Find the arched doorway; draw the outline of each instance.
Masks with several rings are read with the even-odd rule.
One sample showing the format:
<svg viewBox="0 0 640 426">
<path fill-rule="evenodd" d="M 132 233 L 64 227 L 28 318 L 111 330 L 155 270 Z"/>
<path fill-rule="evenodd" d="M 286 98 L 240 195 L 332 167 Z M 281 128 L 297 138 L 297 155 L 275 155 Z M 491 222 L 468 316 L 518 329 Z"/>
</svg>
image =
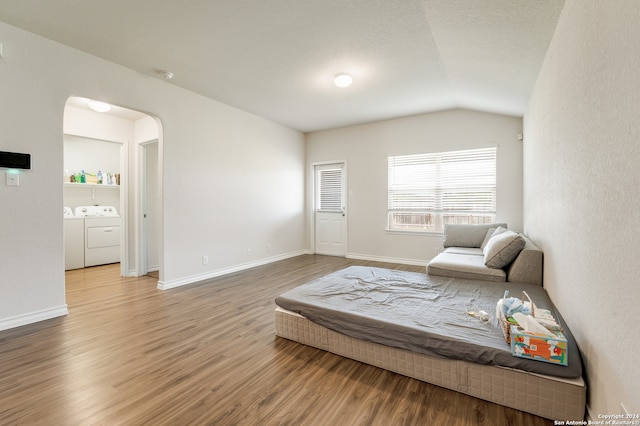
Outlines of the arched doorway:
<svg viewBox="0 0 640 426">
<path fill-rule="evenodd" d="M 113 105 L 107 105 L 110 109 L 100 111 L 92 110 L 90 106 L 92 100 L 75 96 L 69 98 L 65 106 L 63 131 L 65 164 L 64 169 L 64 207 L 71 211 L 74 217 L 65 219 L 65 269 L 75 269 L 80 267 L 77 261 L 72 265 L 67 265 L 67 252 L 73 249 L 79 258 L 84 250 L 84 267 L 95 265 L 93 253 L 99 254 L 97 262 L 120 263 L 120 276 L 141 276 L 152 270 L 161 274 L 162 219 L 161 202 L 152 202 L 162 196 L 161 167 L 161 126 L 159 120 L 145 113 Z M 84 234 L 68 241 L 67 229 L 73 221 L 76 231 L 83 219 L 75 214 L 78 207 L 96 206 L 101 207 L 112 207 L 121 220 L 102 221 L 84 218 Z M 84 171 L 84 182 L 75 182 L 77 174 Z M 101 257 L 101 250 L 111 253 L 111 257 Z M 113 257 L 114 250 L 120 253 L 117 258 Z M 151 217 L 154 224 L 148 224 Z"/>
</svg>

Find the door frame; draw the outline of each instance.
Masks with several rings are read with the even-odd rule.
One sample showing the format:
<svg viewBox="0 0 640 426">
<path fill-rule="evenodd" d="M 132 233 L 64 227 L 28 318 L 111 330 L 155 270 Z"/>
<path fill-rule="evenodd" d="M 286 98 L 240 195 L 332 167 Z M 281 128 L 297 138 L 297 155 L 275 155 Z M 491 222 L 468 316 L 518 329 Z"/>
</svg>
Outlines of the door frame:
<svg viewBox="0 0 640 426">
<path fill-rule="evenodd" d="M 310 162 L 309 178 L 310 186 L 309 194 L 311 194 L 310 205 L 310 209 L 308 217 L 310 225 L 309 230 L 310 252 L 314 254 L 316 253 L 316 218 L 317 196 L 316 167 L 337 164 L 342 164 L 343 169 L 344 201 L 345 222 L 343 239 L 345 250 L 345 257 L 347 257 L 348 249 L 348 217 L 349 219 L 348 193 L 347 189 L 348 185 L 347 160 L 343 159 L 344 160 L 324 161 Z"/>
</svg>

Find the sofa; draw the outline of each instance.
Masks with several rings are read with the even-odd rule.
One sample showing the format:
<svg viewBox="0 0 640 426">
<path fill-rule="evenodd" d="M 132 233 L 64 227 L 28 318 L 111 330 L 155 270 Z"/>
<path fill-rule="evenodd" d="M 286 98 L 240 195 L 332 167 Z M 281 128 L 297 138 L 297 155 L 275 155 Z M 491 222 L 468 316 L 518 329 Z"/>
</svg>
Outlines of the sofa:
<svg viewBox="0 0 640 426">
<path fill-rule="evenodd" d="M 445 225 L 443 246 L 444 250 L 431 260 L 427 266 L 427 274 L 456 278 L 480 280 L 517 282 L 543 285 L 543 253 L 526 235 L 509 230 L 506 223 L 496 223 L 481 225 Z"/>
</svg>

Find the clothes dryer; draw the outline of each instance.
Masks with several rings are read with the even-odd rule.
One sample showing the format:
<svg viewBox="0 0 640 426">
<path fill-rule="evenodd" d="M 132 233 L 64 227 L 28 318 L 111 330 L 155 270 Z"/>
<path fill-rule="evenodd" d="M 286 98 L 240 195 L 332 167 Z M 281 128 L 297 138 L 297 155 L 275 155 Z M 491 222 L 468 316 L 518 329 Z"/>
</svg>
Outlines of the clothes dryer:
<svg viewBox="0 0 640 426">
<path fill-rule="evenodd" d="M 112 206 L 80 206 L 75 209 L 75 215 L 84 217 L 84 267 L 120 262 L 121 228 L 121 221 L 116 208 Z"/>
</svg>

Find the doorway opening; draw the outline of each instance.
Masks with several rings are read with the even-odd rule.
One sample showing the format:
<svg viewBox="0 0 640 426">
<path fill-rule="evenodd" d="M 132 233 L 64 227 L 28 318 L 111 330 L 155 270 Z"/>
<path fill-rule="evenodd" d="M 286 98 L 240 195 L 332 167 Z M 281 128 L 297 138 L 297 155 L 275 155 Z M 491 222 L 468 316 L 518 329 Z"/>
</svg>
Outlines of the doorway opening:
<svg viewBox="0 0 640 426">
<path fill-rule="evenodd" d="M 141 276 L 152 270 L 161 280 L 162 268 L 159 254 L 162 246 L 161 221 L 161 126 L 159 120 L 145 113 L 113 105 L 101 103 L 108 110 L 99 112 L 90 108 L 93 100 L 74 96 L 69 98 L 65 106 L 63 127 L 64 153 L 65 270 L 80 269 L 93 266 L 119 263 L 119 268 L 107 268 L 110 272 L 118 270 L 121 277 Z M 152 226 L 148 224 L 149 218 L 153 218 Z"/>
</svg>

